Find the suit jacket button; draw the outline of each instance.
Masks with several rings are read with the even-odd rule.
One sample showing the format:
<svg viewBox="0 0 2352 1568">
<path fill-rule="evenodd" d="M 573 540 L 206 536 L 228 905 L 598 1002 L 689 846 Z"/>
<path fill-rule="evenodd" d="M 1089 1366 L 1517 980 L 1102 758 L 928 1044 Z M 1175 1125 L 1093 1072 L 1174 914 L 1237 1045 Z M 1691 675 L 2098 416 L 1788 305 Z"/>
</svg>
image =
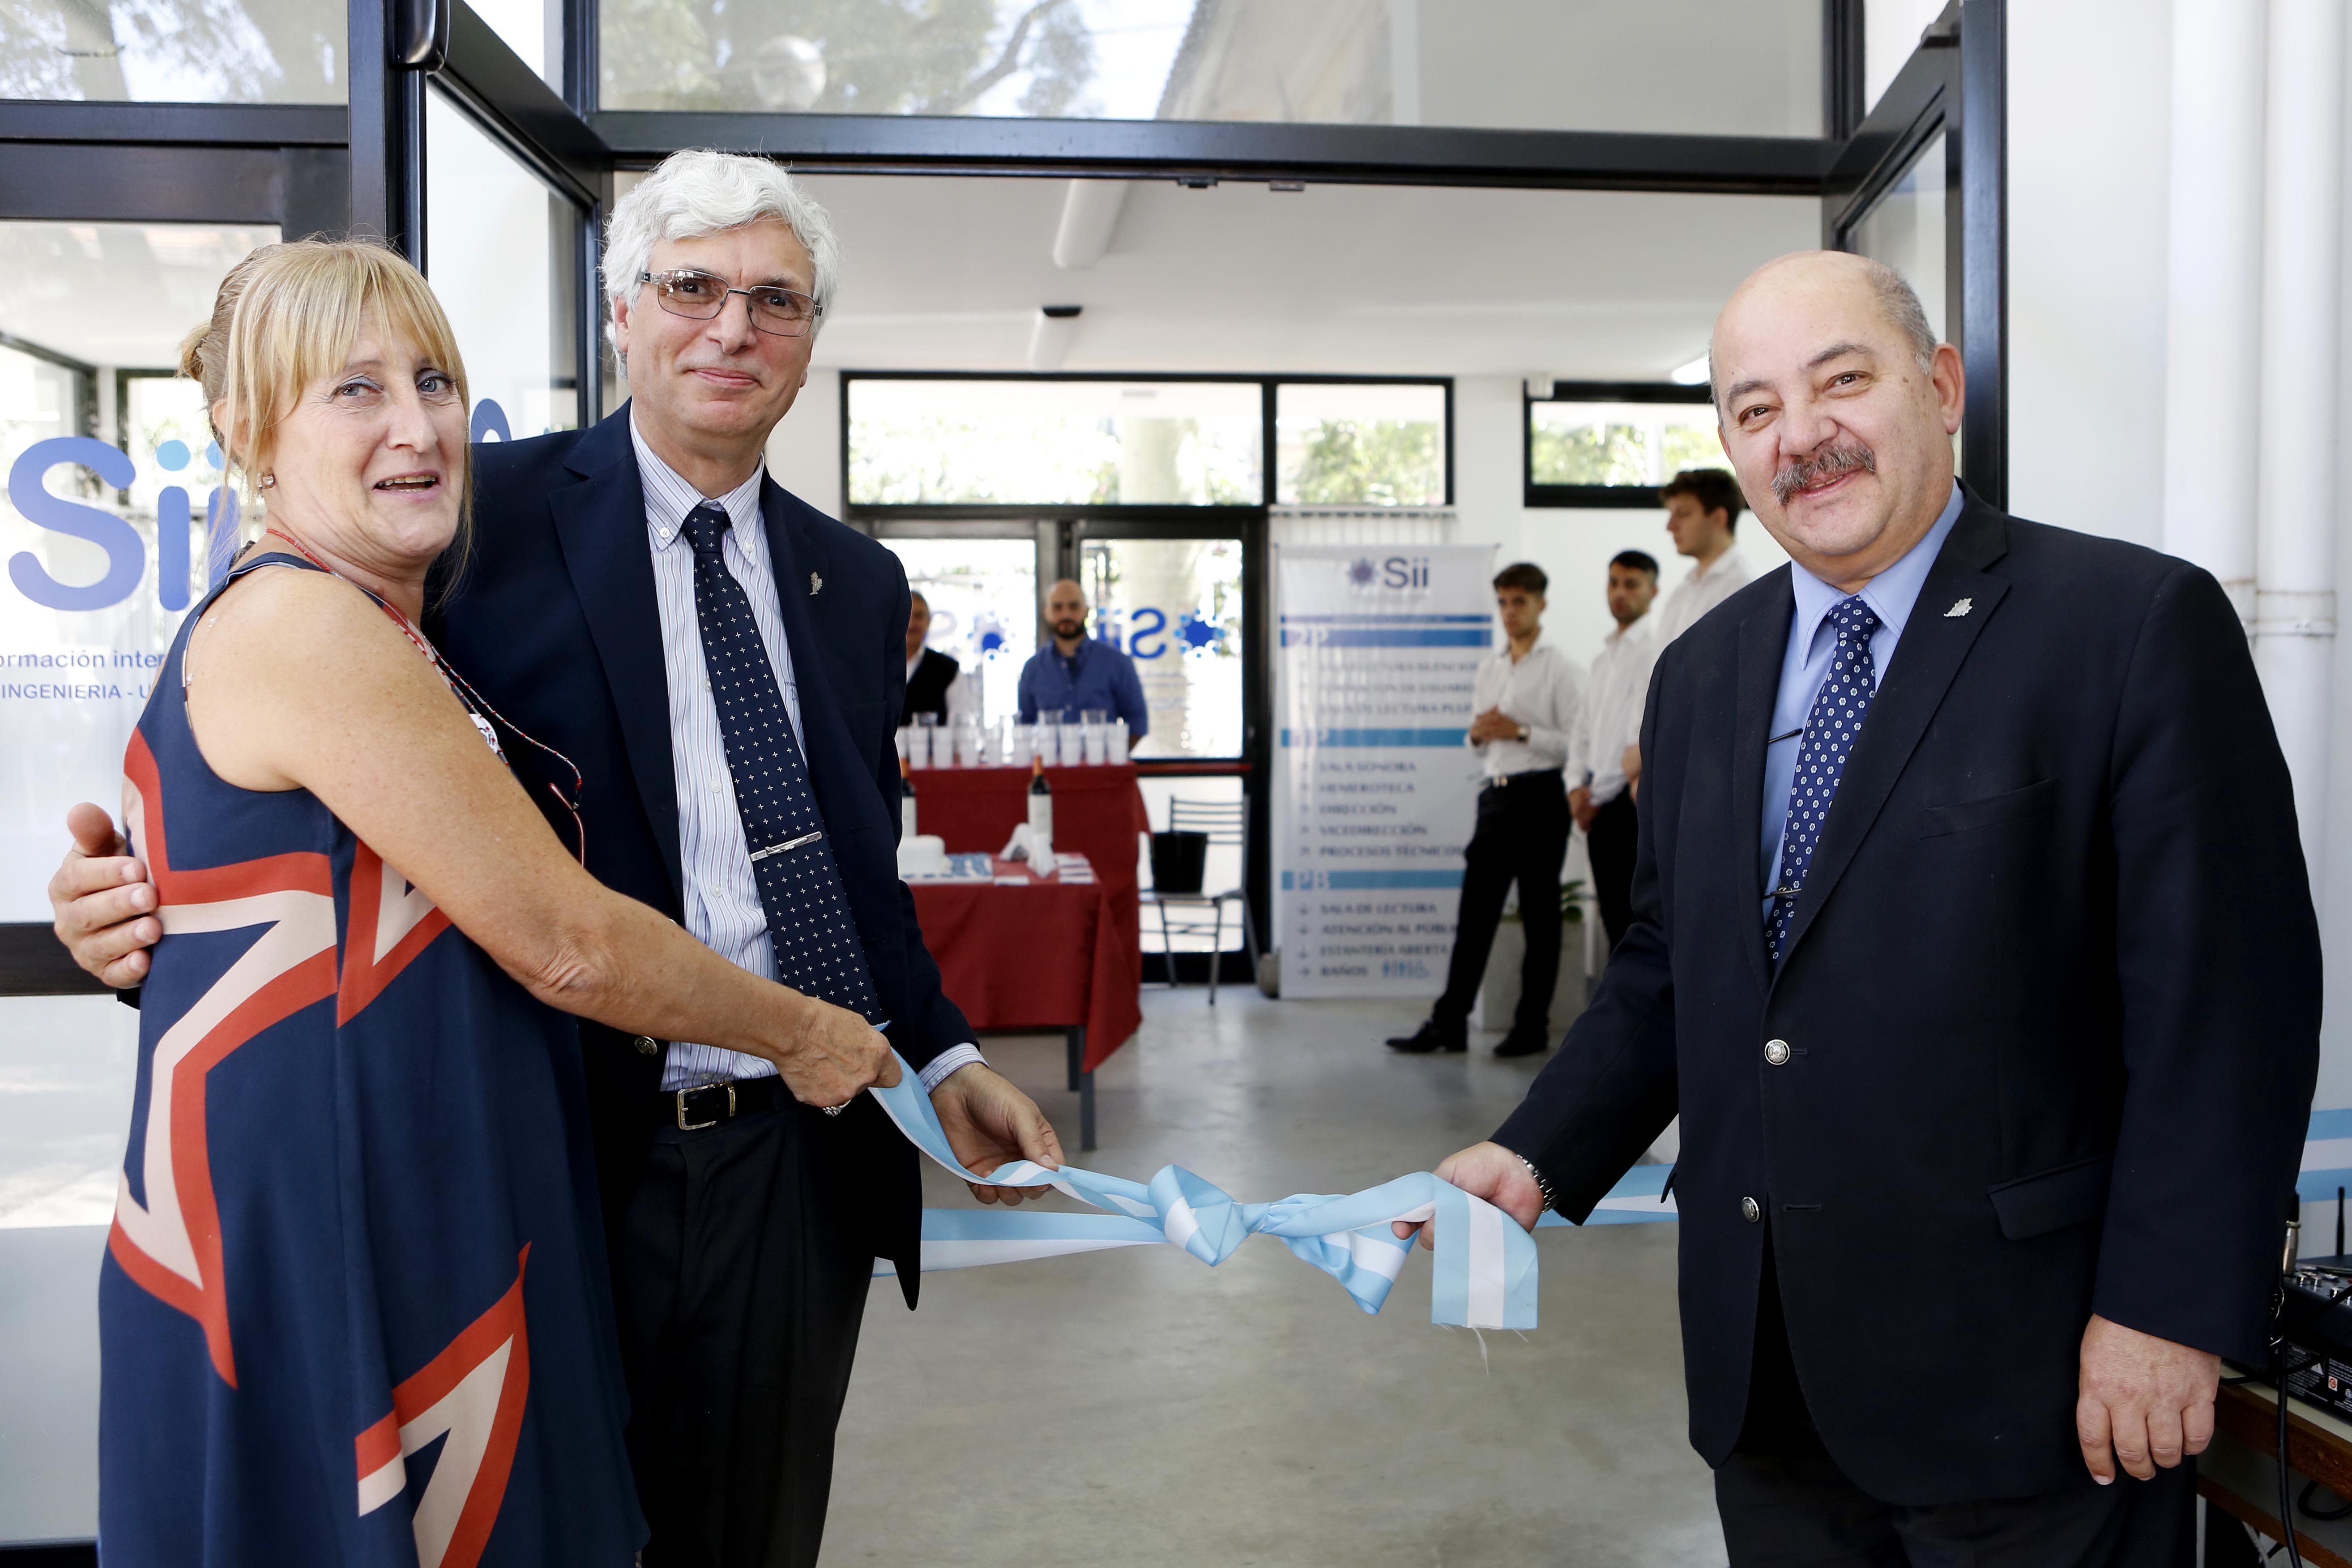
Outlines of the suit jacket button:
<svg viewBox="0 0 2352 1568">
<path fill-rule="evenodd" d="M 651 1037 L 641 1035 L 634 1037 L 632 1043 L 640 1054 L 648 1057 L 657 1056 L 659 1049 L 657 1043 Z"/>
<path fill-rule="evenodd" d="M 1777 1067 L 1784 1065 L 1790 1059 L 1791 1050 L 1786 1040 L 1776 1038 L 1767 1042 L 1764 1047 L 1764 1056 L 1768 1064 Z"/>
<path fill-rule="evenodd" d="M 1740 1202 L 1740 1211 L 1745 1220 L 1752 1224 L 1759 1222 L 1762 1216 L 1762 1210 L 1755 1198 L 1744 1196 Z"/>
</svg>

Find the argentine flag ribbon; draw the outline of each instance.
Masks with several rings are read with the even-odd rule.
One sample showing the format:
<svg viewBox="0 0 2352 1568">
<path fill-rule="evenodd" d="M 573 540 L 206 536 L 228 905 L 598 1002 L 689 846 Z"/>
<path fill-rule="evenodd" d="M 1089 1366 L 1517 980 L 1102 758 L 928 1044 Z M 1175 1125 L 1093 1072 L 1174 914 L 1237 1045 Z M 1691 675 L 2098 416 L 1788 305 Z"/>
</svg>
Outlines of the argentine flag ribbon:
<svg viewBox="0 0 2352 1568">
<path fill-rule="evenodd" d="M 1055 1171 L 1018 1160 L 982 1177 L 960 1165 L 917 1075 L 901 1060 L 898 1085 L 869 1089 L 905 1136 L 933 1161 L 965 1181 L 1015 1187 L 1049 1186 L 1106 1213 L 1079 1215 L 1020 1211 L 925 1209 L 921 1219 L 921 1268 L 926 1272 L 1130 1246 L 1172 1244 L 1213 1268 L 1253 1235 L 1273 1236 L 1302 1260 L 1331 1275 L 1368 1314 L 1378 1312 L 1415 1244 L 1394 1237 L 1391 1222 L 1435 1221 L 1431 1321 L 1441 1325 L 1522 1330 L 1538 1326 L 1538 1260 L 1533 1237 L 1496 1207 L 1423 1171 L 1349 1195 L 1298 1194 L 1265 1204 L 1242 1203 L 1181 1166 L 1163 1166 L 1146 1185 L 1066 1165 Z"/>
</svg>

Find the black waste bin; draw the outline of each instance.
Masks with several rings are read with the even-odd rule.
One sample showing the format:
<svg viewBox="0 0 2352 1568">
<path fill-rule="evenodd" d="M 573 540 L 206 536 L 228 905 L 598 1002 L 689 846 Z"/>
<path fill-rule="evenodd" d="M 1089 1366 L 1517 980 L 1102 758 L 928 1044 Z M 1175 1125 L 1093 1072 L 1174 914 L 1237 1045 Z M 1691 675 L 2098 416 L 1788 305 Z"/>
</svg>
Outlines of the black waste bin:
<svg viewBox="0 0 2352 1568">
<path fill-rule="evenodd" d="M 1185 830 L 1153 832 L 1150 842 L 1150 863 L 1155 891 L 1165 893 L 1199 893 L 1202 889 L 1210 835 L 1203 831 Z"/>
</svg>

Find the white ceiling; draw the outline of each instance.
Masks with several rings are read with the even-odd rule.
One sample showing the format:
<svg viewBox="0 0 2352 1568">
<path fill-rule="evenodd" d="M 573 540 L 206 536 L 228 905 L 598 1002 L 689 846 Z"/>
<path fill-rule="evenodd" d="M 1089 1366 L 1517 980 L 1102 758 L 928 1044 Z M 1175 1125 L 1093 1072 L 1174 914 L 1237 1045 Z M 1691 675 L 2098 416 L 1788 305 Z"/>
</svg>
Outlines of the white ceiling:
<svg viewBox="0 0 2352 1568">
<path fill-rule="evenodd" d="M 805 175 L 806 184 L 833 211 L 845 254 L 839 296 L 815 351 L 818 364 L 846 368 L 1024 370 L 1037 308 L 1071 302 L 1085 307 L 1063 368 L 1074 370 L 1481 374 L 1654 379 L 1701 353 L 1716 310 L 1739 279 L 1765 258 L 1817 243 L 1818 205 L 1803 198 L 1325 185 L 1283 194 L 1252 183 L 1193 191 L 1163 181 L 1131 184 L 1105 255 L 1090 269 L 1059 270 L 1051 257 L 1069 182 L 1056 179 Z M 207 313 L 219 276 L 268 231 L 213 226 L 0 224 L 0 329 L 96 363 L 170 365 L 181 336 Z"/>
<path fill-rule="evenodd" d="M 841 368 L 1024 369 L 1035 311 L 1046 303 L 1085 306 L 1065 369 L 1659 377 L 1703 352 L 1715 311 L 1738 280 L 1764 259 L 1818 244 L 1819 204 L 1811 198 L 1324 185 L 1287 194 L 1250 183 L 1190 190 L 1164 181 L 1132 184 L 1106 255 L 1091 269 L 1058 270 L 1051 258 L 1068 181 L 1017 178 L 808 175 L 804 183 L 834 215 L 845 256 L 840 290 L 815 352 L 818 364 Z"/>
</svg>

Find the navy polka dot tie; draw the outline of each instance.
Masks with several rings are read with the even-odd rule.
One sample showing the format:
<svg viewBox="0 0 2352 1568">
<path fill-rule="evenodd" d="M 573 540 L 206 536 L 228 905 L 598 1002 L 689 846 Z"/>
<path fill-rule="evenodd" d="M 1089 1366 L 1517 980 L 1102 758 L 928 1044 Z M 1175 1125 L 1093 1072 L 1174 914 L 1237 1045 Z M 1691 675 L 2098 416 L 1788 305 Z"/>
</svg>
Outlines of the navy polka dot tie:
<svg viewBox="0 0 2352 1568">
<path fill-rule="evenodd" d="M 695 595 L 700 638 L 737 803 L 782 984 L 876 1019 L 877 1009 L 867 965 L 799 746 L 745 591 L 723 563 L 722 540 L 731 521 L 722 506 L 706 500 L 687 516 L 682 531 L 693 552 Z"/>
<path fill-rule="evenodd" d="M 1837 633 L 1836 652 L 1811 713 L 1801 746 L 1783 831 L 1780 874 L 1765 931 L 1769 953 L 1777 965 L 1836 789 L 1877 687 L 1870 641 L 1881 623 L 1876 614 L 1858 596 L 1849 596 L 1832 608 L 1827 618 Z"/>
</svg>

